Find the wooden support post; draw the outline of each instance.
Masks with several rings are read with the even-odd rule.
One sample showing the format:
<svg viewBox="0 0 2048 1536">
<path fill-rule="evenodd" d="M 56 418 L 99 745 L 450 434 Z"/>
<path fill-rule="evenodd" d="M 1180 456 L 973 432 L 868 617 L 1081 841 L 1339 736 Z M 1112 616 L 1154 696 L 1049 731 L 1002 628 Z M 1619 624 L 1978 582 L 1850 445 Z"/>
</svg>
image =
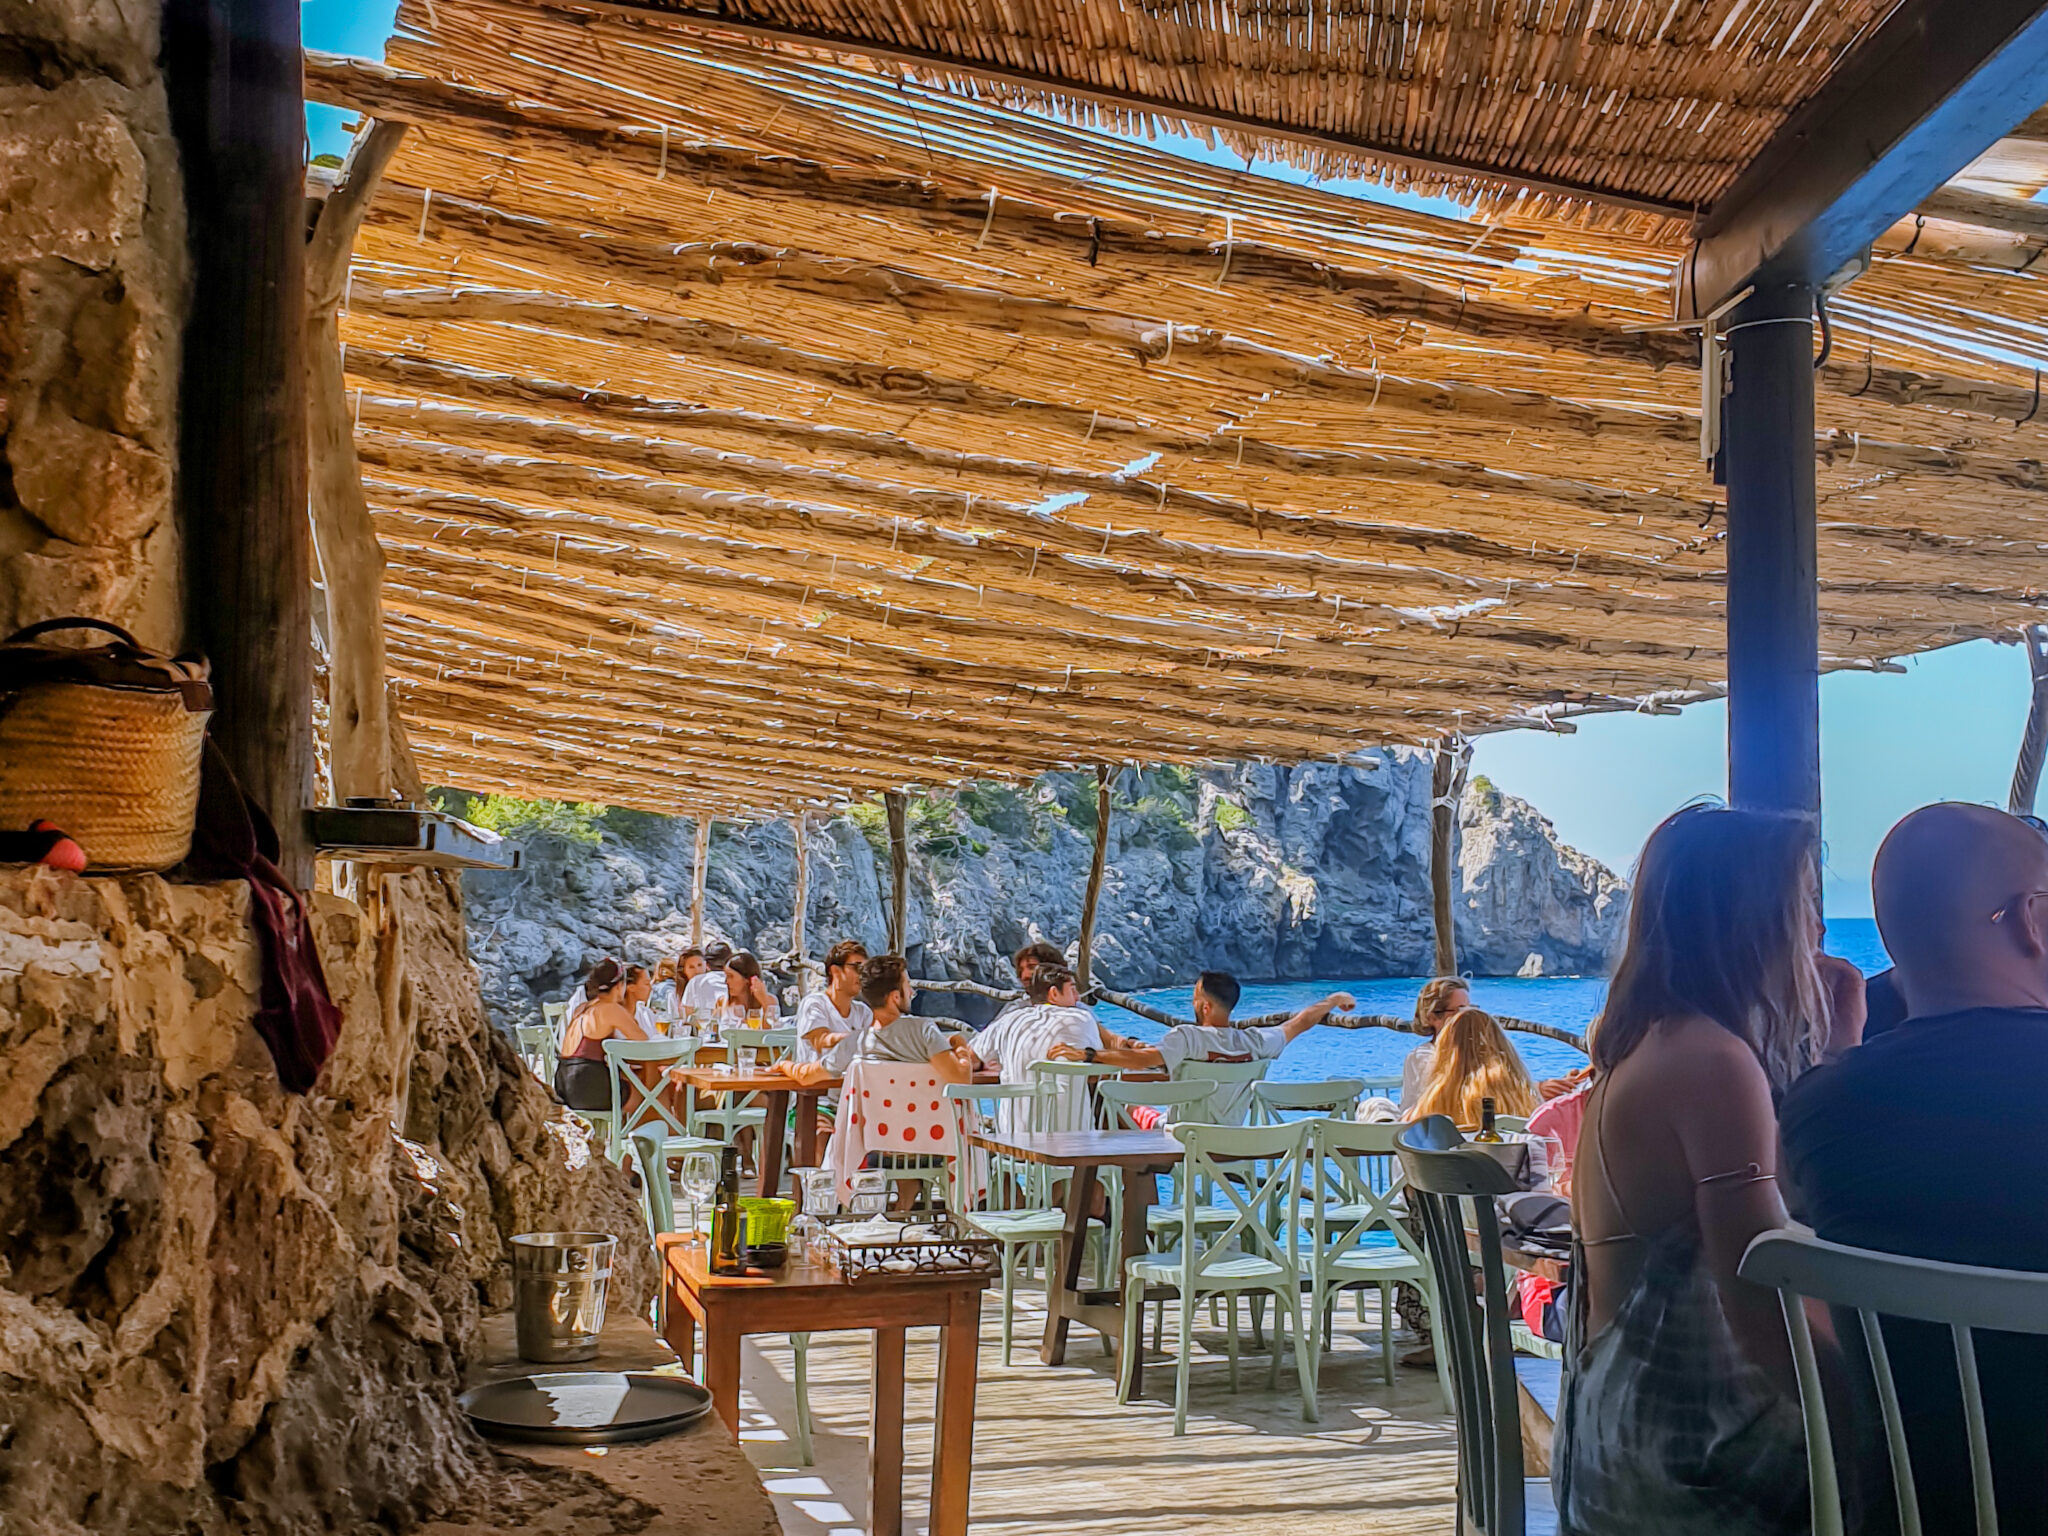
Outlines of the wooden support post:
<svg viewBox="0 0 2048 1536">
<path fill-rule="evenodd" d="M 210 656 L 217 709 L 211 731 L 244 789 L 278 825 L 284 875 L 302 889 L 312 886 L 313 856 L 304 820 L 313 782 L 312 550 L 308 526 L 306 383 L 304 356 L 304 112 L 299 0 L 166 0 L 163 10 L 163 53 L 172 125 L 183 167 L 192 291 L 181 375 L 177 510 L 184 549 L 186 642 Z"/>
<path fill-rule="evenodd" d="M 907 801 L 903 792 L 891 790 L 884 793 L 890 848 L 890 893 L 888 949 L 899 956 L 907 951 L 907 891 L 908 859 L 907 834 Z"/>
<path fill-rule="evenodd" d="M 2031 676 L 2030 706 L 2009 797 L 2008 810 L 2015 815 L 2031 815 L 2034 811 L 2044 755 L 2048 750 L 2048 627 L 2030 624 L 2023 632 Z"/>
<path fill-rule="evenodd" d="M 362 488 L 337 323 L 346 292 L 354 240 L 385 171 L 405 135 L 405 123 L 370 120 L 354 139 L 336 185 L 320 209 L 306 257 L 306 350 L 310 493 L 313 534 L 325 591 L 329 645 L 329 725 L 333 791 L 337 804 L 351 797 L 383 797 L 391 793 L 381 592 L 384 562 Z"/>
<path fill-rule="evenodd" d="M 1447 740 L 1436 747 L 1432 765 L 1430 867 L 1434 937 L 1434 975 L 1453 976 L 1459 974 L 1453 894 L 1457 812 L 1470 762 L 1470 745 Z"/>
<path fill-rule="evenodd" d="M 800 813 L 793 820 L 795 869 L 795 884 L 791 936 L 791 948 L 795 959 L 800 993 L 808 987 L 809 971 L 806 956 L 806 925 L 808 902 L 808 882 L 807 813 Z"/>
<path fill-rule="evenodd" d="M 1093 945 L 1098 904 L 1104 877 L 1110 820 L 1110 787 L 1114 771 L 1108 764 L 1096 767 L 1097 824 L 1089 877 L 1084 896 L 1077 953 L 1076 978 L 1084 990 L 1090 985 Z"/>
<path fill-rule="evenodd" d="M 1727 327 L 1733 385 L 1723 415 L 1728 512 L 1727 583 L 1729 799 L 1735 807 L 1820 816 L 1816 479 L 1814 443 L 1813 290 L 1802 286 L 1761 289 L 1738 308 Z"/>
<path fill-rule="evenodd" d="M 708 855 L 709 818 L 700 812 L 696 819 L 693 860 L 690 917 L 691 947 L 701 947 L 703 943 L 703 921 Z"/>
</svg>

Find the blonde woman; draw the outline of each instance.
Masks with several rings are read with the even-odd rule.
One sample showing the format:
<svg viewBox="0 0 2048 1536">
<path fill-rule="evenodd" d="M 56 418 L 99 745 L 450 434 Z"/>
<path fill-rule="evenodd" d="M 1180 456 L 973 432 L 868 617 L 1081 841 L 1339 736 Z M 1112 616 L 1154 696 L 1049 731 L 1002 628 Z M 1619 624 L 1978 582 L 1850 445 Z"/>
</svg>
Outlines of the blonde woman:
<svg viewBox="0 0 2048 1536">
<path fill-rule="evenodd" d="M 1440 977 L 1427 982 L 1419 993 L 1415 1007 L 1415 1021 L 1425 1038 L 1404 1059 L 1402 1071 L 1401 1104 L 1404 1110 L 1414 1104 L 1430 1078 L 1435 1058 L 1435 1039 L 1451 1017 L 1471 1005 L 1471 995 L 1467 983 L 1459 977 Z"/>
<path fill-rule="evenodd" d="M 1432 1114 L 1445 1114 L 1468 1133 L 1480 1127 L 1483 1100 L 1492 1099 L 1497 1114 L 1528 1117 L 1540 1103 L 1537 1089 L 1521 1059 L 1495 1018 L 1481 1009 L 1467 1006 L 1453 1014 L 1436 1039 L 1431 1073 L 1413 1104 L 1405 1107 L 1405 1118 L 1415 1121 Z"/>
</svg>

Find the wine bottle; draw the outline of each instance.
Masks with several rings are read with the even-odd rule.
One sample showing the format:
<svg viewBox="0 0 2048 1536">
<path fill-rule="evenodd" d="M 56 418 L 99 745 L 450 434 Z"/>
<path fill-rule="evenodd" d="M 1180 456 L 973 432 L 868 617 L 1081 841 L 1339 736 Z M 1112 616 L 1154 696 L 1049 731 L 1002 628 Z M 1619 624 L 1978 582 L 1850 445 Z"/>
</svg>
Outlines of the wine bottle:
<svg viewBox="0 0 2048 1536">
<path fill-rule="evenodd" d="M 745 1267 L 740 1254 L 739 1157 L 737 1149 L 727 1145 L 721 1152 L 721 1170 L 715 1193 L 712 1219 L 709 1270 L 714 1275 L 734 1275 L 744 1273 Z"/>
<path fill-rule="evenodd" d="M 1481 1128 L 1473 1140 L 1484 1143 L 1501 1143 L 1503 1139 L 1496 1126 L 1496 1110 L 1494 1098 L 1486 1097 L 1481 1100 Z"/>
</svg>

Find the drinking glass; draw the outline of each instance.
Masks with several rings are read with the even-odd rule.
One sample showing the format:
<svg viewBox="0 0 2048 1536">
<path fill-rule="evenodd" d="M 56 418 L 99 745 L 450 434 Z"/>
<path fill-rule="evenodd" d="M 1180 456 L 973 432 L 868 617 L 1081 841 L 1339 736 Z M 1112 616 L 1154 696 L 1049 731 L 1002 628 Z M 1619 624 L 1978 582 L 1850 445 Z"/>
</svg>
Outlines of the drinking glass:
<svg viewBox="0 0 2048 1536">
<path fill-rule="evenodd" d="M 828 1168 L 812 1168 L 795 1170 L 802 1203 L 802 1211 L 791 1224 L 790 1238 L 793 1254 L 821 1259 L 826 1253 L 824 1217 L 836 1214 L 838 1207 L 836 1176 Z"/>
<path fill-rule="evenodd" d="M 888 1179 L 879 1171 L 861 1171 L 853 1175 L 850 1188 L 849 1209 L 854 1215 L 864 1217 L 878 1217 L 888 1208 Z"/>
<path fill-rule="evenodd" d="M 712 1150 L 700 1149 L 686 1152 L 681 1156 L 678 1180 L 683 1192 L 691 1202 L 691 1223 L 689 1231 L 693 1237 L 698 1233 L 701 1205 L 716 1193 L 721 1167 L 720 1156 Z"/>
</svg>

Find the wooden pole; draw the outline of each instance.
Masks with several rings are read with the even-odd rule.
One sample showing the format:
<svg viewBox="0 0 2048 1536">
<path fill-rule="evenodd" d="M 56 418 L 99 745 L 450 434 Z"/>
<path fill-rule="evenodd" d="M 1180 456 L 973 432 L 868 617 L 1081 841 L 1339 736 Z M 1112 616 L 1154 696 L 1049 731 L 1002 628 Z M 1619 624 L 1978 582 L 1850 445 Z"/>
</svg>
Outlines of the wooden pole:
<svg viewBox="0 0 2048 1536">
<path fill-rule="evenodd" d="M 167 0 L 163 10 L 163 52 L 172 126 L 183 166 L 192 291 L 181 375 L 177 509 L 184 551 L 186 642 L 210 656 L 217 709 L 210 730 L 241 784 L 278 826 L 284 875 L 303 890 L 312 884 L 314 861 L 304 821 L 313 781 L 312 554 L 308 515 L 304 281 L 304 109 L 299 0 Z"/>
<path fill-rule="evenodd" d="M 707 869 L 710 820 L 700 812 L 696 819 L 694 846 L 690 913 L 691 947 L 701 947 L 703 943 L 703 919 Z"/>
<path fill-rule="evenodd" d="M 1084 899 L 1077 953 L 1076 978 L 1083 989 L 1090 985 L 1092 954 L 1098 903 L 1104 876 L 1110 819 L 1110 786 L 1114 771 L 1108 764 L 1096 767 L 1097 824 L 1090 871 Z"/>
<path fill-rule="evenodd" d="M 798 975 L 799 991 L 806 989 L 808 982 L 808 967 L 806 957 L 806 924 L 808 904 L 808 881 L 807 814 L 801 813 L 793 819 L 795 870 L 795 884 L 791 936 L 791 947 Z"/>
<path fill-rule="evenodd" d="M 907 802 L 903 791 L 884 791 L 890 848 L 890 879 L 891 885 L 888 946 L 891 953 L 903 955 L 907 944 L 907 877 L 908 873 Z"/>
<path fill-rule="evenodd" d="M 383 797 L 391 793 L 381 593 L 384 561 L 363 491 L 345 382 L 338 318 L 345 299 L 354 240 L 385 171 L 405 135 L 405 123 L 370 120 L 354 139 L 335 187 L 321 207 L 306 255 L 306 347 L 310 498 L 314 539 L 324 583 L 329 643 L 329 729 L 334 799 L 343 804 L 351 797 Z"/>
<path fill-rule="evenodd" d="M 1728 327 L 1732 385 L 1723 415 L 1727 493 L 1727 603 L 1729 799 L 1738 808 L 1796 813 L 1818 820 L 1820 809 L 1816 483 L 1812 289 L 1796 286 L 1760 290 L 1737 309 Z"/>
<path fill-rule="evenodd" d="M 1430 867 L 1434 937 L 1434 975 L 1456 976 L 1458 964 L 1453 894 L 1457 813 L 1470 760 L 1470 744 L 1447 742 L 1437 745 L 1432 763 Z"/>
<path fill-rule="evenodd" d="M 2044 757 L 2048 750 L 2048 627 L 2030 624 L 2023 632 L 2031 676 L 2031 695 L 2029 711 L 2010 792 L 2008 808 L 2012 815 L 2033 815 Z"/>
</svg>

